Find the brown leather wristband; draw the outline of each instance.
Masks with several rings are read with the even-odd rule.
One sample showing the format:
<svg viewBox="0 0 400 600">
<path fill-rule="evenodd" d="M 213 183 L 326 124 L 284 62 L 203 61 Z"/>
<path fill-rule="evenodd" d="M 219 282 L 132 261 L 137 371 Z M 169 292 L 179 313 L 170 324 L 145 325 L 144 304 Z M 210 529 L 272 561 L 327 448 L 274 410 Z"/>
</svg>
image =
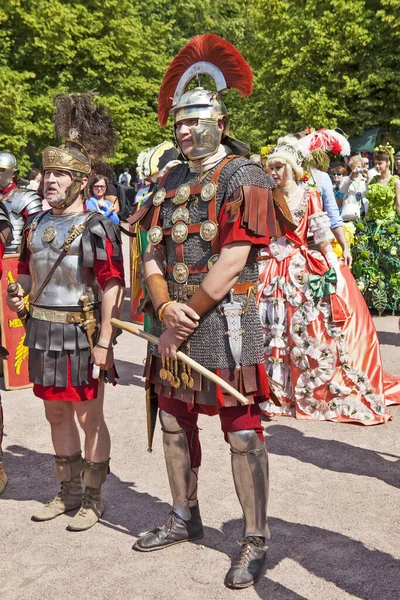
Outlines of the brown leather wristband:
<svg viewBox="0 0 400 600">
<path fill-rule="evenodd" d="M 146 279 L 145 284 L 152 302 L 155 312 L 157 315 L 159 307 L 163 304 L 170 301 L 170 297 L 168 291 L 168 285 L 164 277 L 160 274 L 152 274 Z"/>
<path fill-rule="evenodd" d="M 219 303 L 209 296 L 200 285 L 194 294 L 190 299 L 187 304 L 191 308 L 201 317 Z"/>
</svg>

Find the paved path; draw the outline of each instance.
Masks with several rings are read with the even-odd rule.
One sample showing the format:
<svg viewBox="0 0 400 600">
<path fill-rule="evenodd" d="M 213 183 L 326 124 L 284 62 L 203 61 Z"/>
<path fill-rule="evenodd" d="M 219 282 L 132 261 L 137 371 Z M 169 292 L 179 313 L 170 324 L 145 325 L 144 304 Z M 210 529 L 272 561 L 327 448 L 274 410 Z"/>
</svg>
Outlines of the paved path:
<svg viewBox="0 0 400 600">
<path fill-rule="evenodd" d="M 352 598 L 367 600 L 398 600 L 400 596 L 400 540 L 399 519 L 400 497 L 400 407 L 389 408 L 395 419 L 387 424 L 374 427 L 277 419 L 266 424 L 266 436 L 271 468 L 270 525 L 272 533 L 265 577 L 253 588 L 239 592 L 229 591 L 223 586 L 223 578 L 238 547 L 235 542 L 241 535 L 240 510 L 231 480 L 229 452 L 220 432 L 218 419 L 201 418 L 204 457 L 198 495 L 207 536 L 200 543 L 184 544 L 151 554 L 134 553 L 130 548 L 139 533 L 164 522 L 169 509 L 170 496 L 163 460 L 160 432 L 156 433 L 153 455 L 147 454 L 143 385 L 141 377 L 145 346 L 141 341 L 124 333 L 115 351 L 122 385 L 107 390 L 106 415 L 112 438 L 112 472 L 104 487 L 106 510 L 103 521 L 87 532 L 73 533 L 65 529 L 71 517 L 64 515 L 48 523 L 30 522 L 31 513 L 57 491 L 53 476 L 52 448 L 41 402 L 28 390 L 2 393 L 6 419 L 5 460 L 10 482 L 0 501 L 0 598 L 6 600 L 198 600 L 224 600 L 228 598 L 286 600 L 346 600 Z M 400 336 L 397 332 L 397 319 L 388 317 L 376 320 L 386 369 L 400 375 Z"/>
</svg>

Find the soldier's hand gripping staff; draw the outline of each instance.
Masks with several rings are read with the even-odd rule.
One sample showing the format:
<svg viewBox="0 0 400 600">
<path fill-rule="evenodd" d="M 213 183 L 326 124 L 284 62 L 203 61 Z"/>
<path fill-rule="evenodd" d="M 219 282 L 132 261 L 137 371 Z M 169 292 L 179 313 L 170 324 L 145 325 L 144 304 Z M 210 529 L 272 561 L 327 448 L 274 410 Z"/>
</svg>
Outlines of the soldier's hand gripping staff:
<svg viewBox="0 0 400 600">
<path fill-rule="evenodd" d="M 55 118 L 57 133 L 66 140 L 60 147 L 47 147 L 43 153 L 45 197 L 52 208 L 29 220 L 23 232 L 18 282 L 25 293 L 30 293 L 30 316 L 27 322 L 25 343 L 29 348 L 29 373 L 35 395 L 44 400 L 46 417 L 50 424 L 55 453 L 55 474 L 62 487 L 56 497 L 36 512 L 32 518 L 38 521 L 50 520 L 67 511 L 80 508 L 68 526 L 70 530 L 83 530 L 95 525 L 104 510 L 100 489 L 109 471 L 110 439 L 103 413 L 104 380 L 113 380 L 113 341 L 115 332 L 110 322 L 112 317 L 118 317 L 122 306 L 124 281 L 119 230 L 103 215 L 86 210 L 82 192 L 87 184 L 92 162 L 111 152 L 115 139 L 111 120 L 103 106 L 94 106 L 92 94 L 57 96 Z M 8 296 L 8 305 L 15 311 L 23 310 L 22 289 L 16 296 Z M 75 413 L 85 436 L 85 461 L 82 457 L 79 434 L 75 419 Z M 104 376 L 96 380 L 93 375 L 94 363 L 102 370 Z M 82 480 L 86 487 L 82 494 Z"/>
<path fill-rule="evenodd" d="M 160 184 L 158 191 L 144 203 L 135 218 L 148 233 L 149 244 L 144 263 L 146 285 L 155 313 L 151 333 L 160 338 L 158 346 L 150 344 L 146 364 L 147 385 L 158 396 L 165 457 L 173 504 L 167 524 L 145 535 L 133 545 L 136 550 L 146 552 L 203 537 L 203 529 L 197 498 L 198 471 L 201 461 L 201 451 L 197 423 L 198 413 L 219 414 L 225 439 L 230 445 L 235 486 L 244 516 L 244 533 L 240 557 L 226 575 L 226 585 L 237 588 L 250 586 L 261 575 L 266 552 L 265 543 L 269 535 L 266 516 L 268 491 L 268 465 L 258 402 L 270 394 L 263 364 L 263 342 L 254 295 L 257 284 L 257 248 L 292 225 L 285 205 L 273 196 L 273 185 L 261 168 L 242 156 L 248 152 L 248 146 L 230 136 L 226 109 L 221 99 L 221 92 L 233 87 L 246 96 L 252 92 L 252 74 L 250 68 L 236 48 L 216 35 L 208 34 L 193 38 L 173 60 L 163 80 L 159 97 L 159 121 L 165 127 L 169 113 L 174 116 L 176 140 L 188 162 L 174 168 Z M 235 387 L 250 403 L 246 406 L 240 406 L 235 398 L 176 359 L 177 347 Z M 216 90 L 203 89 L 198 81 L 202 75 L 209 75 L 215 82 Z M 190 82 L 197 77 L 198 86 L 189 90 Z"/>
</svg>

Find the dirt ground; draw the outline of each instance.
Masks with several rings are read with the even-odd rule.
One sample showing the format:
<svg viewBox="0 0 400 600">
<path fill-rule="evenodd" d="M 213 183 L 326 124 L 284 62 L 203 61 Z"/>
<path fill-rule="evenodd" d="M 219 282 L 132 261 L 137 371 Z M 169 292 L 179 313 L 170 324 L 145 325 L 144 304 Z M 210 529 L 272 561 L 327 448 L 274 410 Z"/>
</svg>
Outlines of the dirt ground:
<svg viewBox="0 0 400 600">
<path fill-rule="evenodd" d="M 266 423 L 266 441 L 269 452 L 271 479 L 269 520 L 272 536 L 270 541 L 265 575 L 254 588 L 232 592 L 223 586 L 224 575 L 238 549 L 236 542 L 241 536 L 241 513 L 231 478 L 229 450 L 221 435 L 218 418 L 200 418 L 203 452 L 203 464 L 200 475 L 199 500 L 205 528 L 205 538 L 198 543 L 182 544 L 151 554 L 132 552 L 131 546 L 140 533 L 164 523 L 169 510 L 170 495 L 164 466 L 160 430 L 156 431 L 153 454 L 147 453 L 143 381 L 141 377 L 145 343 L 124 332 L 116 349 L 117 366 L 121 384 L 107 389 L 105 413 L 112 440 L 112 472 L 104 485 L 105 513 L 102 522 L 87 532 L 75 533 L 66 530 L 71 514 L 43 523 L 31 522 L 30 516 L 40 504 L 50 499 L 58 489 L 53 477 L 52 445 L 41 402 L 29 390 L 2 392 L 5 416 L 4 461 L 10 482 L 0 501 L 0 598 L 6 600 L 123 600 L 223 600 L 237 596 L 244 600 L 266 599 L 281 600 L 346 600 L 352 598 L 367 600 L 398 600 L 400 596 L 400 532 L 399 519 L 400 497 L 400 407 L 388 408 L 394 419 L 387 424 L 374 427 L 281 419 Z M 397 331 L 397 319 L 386 317 L 375 320 L 380 336 L 385 369 L 400 376 L 400 335 Z"/>
</svg>

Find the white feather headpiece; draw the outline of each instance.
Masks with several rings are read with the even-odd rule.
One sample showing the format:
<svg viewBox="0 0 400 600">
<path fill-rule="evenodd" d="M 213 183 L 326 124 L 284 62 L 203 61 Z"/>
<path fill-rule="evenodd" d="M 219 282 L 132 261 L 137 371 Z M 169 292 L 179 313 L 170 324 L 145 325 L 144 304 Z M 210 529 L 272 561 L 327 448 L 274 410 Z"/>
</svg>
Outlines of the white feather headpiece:
<svg viewBox="0 0 400 600">
<path fill-rule="evenodd" d="M 320 129 L 309 134 L 299 140 L 300 149 L 304 152 L 312 152 L 313 150 L 320 149 L 326 152 L 332 153 L 336 155 L 349 156 L 351 151 L 348 140 L 341 134 L 334 130 L 326 129 Z"/>
</svg>

